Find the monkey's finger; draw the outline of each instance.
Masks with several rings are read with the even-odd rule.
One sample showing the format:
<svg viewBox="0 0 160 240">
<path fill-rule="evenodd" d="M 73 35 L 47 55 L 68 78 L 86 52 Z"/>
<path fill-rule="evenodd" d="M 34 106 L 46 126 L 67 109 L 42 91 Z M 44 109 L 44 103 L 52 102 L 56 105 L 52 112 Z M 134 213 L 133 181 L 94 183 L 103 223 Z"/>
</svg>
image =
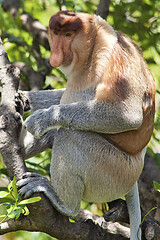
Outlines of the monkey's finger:
<svg viewBox="0 0 160 240">
<path fill-rule="evenodd" d="M 36 177 L 39 178 L 37 177 L 41 178 L 42 176 L 42 175 L 35 173 L 29 172 L 27 172 L 23 174 L 21 178 L 24 179 L 25 178 L 32 177 Z"/>
</svg>

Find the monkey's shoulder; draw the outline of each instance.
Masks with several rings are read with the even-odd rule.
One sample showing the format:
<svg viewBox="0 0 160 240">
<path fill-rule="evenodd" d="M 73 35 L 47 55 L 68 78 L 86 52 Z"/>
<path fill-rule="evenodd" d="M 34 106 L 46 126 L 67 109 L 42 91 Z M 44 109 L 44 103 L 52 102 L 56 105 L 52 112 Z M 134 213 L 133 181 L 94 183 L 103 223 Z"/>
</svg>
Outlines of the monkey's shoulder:
<svg viewBox="0 0 160 240">
<path fill-rule="evenodd" d="M 66 89 L 62 96 L 60 103 L 63 104 L 68 104 L 76 102 L 87 101 L 94 99 L 95 95 L 95 89 L 90 89 L 76 90 L 76 91 L 70 88 L 66 88 Z"/>
</svg>

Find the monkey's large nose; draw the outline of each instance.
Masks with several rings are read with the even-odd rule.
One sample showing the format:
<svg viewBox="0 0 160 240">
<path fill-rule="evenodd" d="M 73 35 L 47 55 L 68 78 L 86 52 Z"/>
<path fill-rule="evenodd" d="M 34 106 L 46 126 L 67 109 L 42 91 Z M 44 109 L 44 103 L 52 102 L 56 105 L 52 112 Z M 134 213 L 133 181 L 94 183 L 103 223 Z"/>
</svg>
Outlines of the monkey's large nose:
<svg viewBox="0 0 160 240">
<path fill-rule="evenodd" d="M 59 48 L 54 51 L 54 48 L 51 52 L 50 61 L 51 66 L 54 67 L 58 67 L 62 65 L 64 58 L 62 50 Z"/>
</svg>

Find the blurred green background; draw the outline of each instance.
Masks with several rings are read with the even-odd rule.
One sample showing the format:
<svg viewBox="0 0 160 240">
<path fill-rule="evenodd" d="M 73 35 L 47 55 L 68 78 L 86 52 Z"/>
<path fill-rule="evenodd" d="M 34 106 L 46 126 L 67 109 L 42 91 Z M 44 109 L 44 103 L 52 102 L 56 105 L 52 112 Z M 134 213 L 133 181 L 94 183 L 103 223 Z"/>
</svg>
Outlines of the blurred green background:
<svg viewBox="0 0 160 240">
<path fill-rule="evenodd" d="M 32 32 L 28 32 L 22 28 L 22 22 L 20 16 L 24 10 L 28 13 L 46 27 L 47 27 L 51 15 L 58 11 L 59 11 L 64 4 L 66 9 L 78 12 L 86 12 L 94 15 L 100 0 L 78 0 L 74 1 L 48 0 L 36 0 L 32 1 L 28 0 L 23 0 L 16 18 L 14 19 L 10 11 L 4 11 L 3 5 L 0 5 L 0 34 L 5 48 L 8 54 L 9 60 L 14 63 L 17 62 L 23 62 L 27 66 L 31 67 L 34 72 L 37 73 L 44 74 L 42 89 L 60 88 L 65 87 L 66 80 L 63 74 L 57 69 L 45 71 L 48 61 L 50 53 L 45 47 L 39 45 L 37 50 L 34 49 L 35 44 Z M 147 149 L 152 156 L 160 168 L 160 129 L 160 78 L 160 0 L 111 0 L 107 20 L 115 29 L 123 32 L 130 36 L 138 45 L 142 50 L 149 67 L 155 79 L 157 92 L 156 95 L 156 109 L 155 126 L 152 138 Z M 49 172 L 51 153 L 50 149 L 27 161 L 27 166 L 30 171 L 35 171 L 44 175 L 48 176 Z M 0 236 L 0 240 L 9 240 L 7 239 L 24 240 L 45 240 L 54 239 L 43 233 L 32 233 L 20 231 L 19 232 L 6 234 L 4 236 Z M 21 89 L 26 90 L 32 89 L 32 85 L 27 75 L 22 70 L 21 75 Z M 6 186 L 8 183 L 7 173 L 1 161 L 0 163 L 0 186 Z M 101 205 L 89 204 L 82 202 L 82 207 L 88 208 L 90 210 L 101 215 L 102 214 Z M 0 0 L 0 4 L 3 4 L 4 0 Z M 0 212 L 4 210 L 0 208 Z"/>
</svg>

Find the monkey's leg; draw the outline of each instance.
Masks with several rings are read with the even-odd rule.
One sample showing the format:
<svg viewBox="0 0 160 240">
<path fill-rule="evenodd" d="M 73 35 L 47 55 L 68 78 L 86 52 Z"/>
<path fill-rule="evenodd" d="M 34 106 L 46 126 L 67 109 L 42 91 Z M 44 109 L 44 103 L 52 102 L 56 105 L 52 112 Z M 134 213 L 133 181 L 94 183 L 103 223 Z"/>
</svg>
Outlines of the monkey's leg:
<svg viewBox="0 0 160 240">
<path fill-rule="evenodd" d="M 126 196 L 125 195 L 128 209 L 130 221 L 130 240 L 141 240 L 141 230 L 140 226 L 141 222 L 141 215 L 140 204 L 139 197 L 138 186 L 137 181 L 135 184 Z"/>
<path fill-rule="evenodd" d="M 70 175 L 65 178 L 64 176 L 63 181 L 64 182 L 60 182 L 59 185 L 60 190 L 65 197 L 65 203 L 63 203 L 63 199 L 61 200 L 57 195 L 54 189 L 51 184 L 46 177 L 43 176 L 35 173 L 28 172 L 27 171 L 17 183 L 17 185 L 19 189 L 19 194 L 23 196 L 26 198 L 30 197 L 33 193 L 37 192 L 41 192 L 45 194 L 48 198 L 54 207 L 60 212 L 66 215 L 71 216 L 75 216 L 78 214 L 80 207 L 81 200 L 84 188 L 83 182 L 79 176 L 74 176 Z"/>
<path fill-rule="evenodd" d="M 60 176 L 58 176 L 58 181 L 55 182 L 53 179 L 52 183 L 53 189 L 57 190 L 56 191 L 56 193 L 59 197 L 59 200 L 57 206 L 58 211 L 59 211 L 63 214 L 67 215 L 68 216 L 76 216 L 78 213 L 80 209 L 81 200 L 84 192 L 84 187 L 83 178 L 82 180 L 81 176 L 77 175 L 70 171 L 65 173 L 65 171 L 63 168 L 62 173 L 59 173 Z M 55 206 L 55 203 L 53 198 L 52 201 L 53 206 Z M 58 183 L 59 181 L 59 184 L 55 184 Z"/>
</svg>

